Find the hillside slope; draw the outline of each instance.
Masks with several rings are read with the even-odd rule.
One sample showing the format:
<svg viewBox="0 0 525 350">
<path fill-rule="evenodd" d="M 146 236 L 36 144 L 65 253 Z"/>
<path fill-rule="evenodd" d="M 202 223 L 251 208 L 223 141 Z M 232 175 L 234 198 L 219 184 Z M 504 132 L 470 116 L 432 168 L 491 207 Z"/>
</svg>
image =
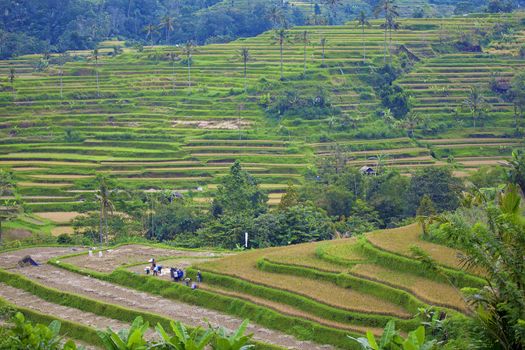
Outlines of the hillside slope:
<svg viewBox="0 0 525 350">
<path fill-rule="evenodd" d="M 416 57 L 412 71 L 400 77 L 399 82 L 413 97 L 414 108 L 426 117 L 433 127 L 418 126 L 415 139 L 406 137 L 406 131 L 389 127 L 381 115 L 384 108 L 369 82 L 370 75 L 383 60 L 383 31 L 378 20 L 364 34 L 367 62 L 363 63 L 362 31 L 354 25 L 340 26 L 296 27 L 290 30 L 283 50 L 284 80 L 280 80 L 280 51 L 271 31 L 255 38 L 194 48 L 190 66 L 180 47 L 145 47 L 143 51 L 128 48 L 114 56 L 112 48 L 118 41 L 102 44 L 97 61 L 89 51 L 71 52 L 64 66 L 59 66 L 54 55 L 41 70 L 42 57 L 36 55 L 0 62 L 0 76 L 7 77 L 14 72 L 13 83 L 6 79 L 0 84 L 0 165 L 11 167 L 16 172 L 23 195 L 34 211 L 74 211 L 88 208 L 93 176 L 100 171 L 117 179 L 122 188 L 144 190 L 167 189 L 183 192 L 191 190 L 204 202 L 234 159 L 239 159 L 248 171 L 255 175 L 276 201 L 288 181 L 300 182 L 305 171 L 314 163 L 315 157 L 330 154 L 336 142 L 350 151 L 352 165 L 374 164 L 377 154 L 389 155 L 387 163 L 408 172 L 415 167 L 440 164 L 452 155 L 464 171 L 504 159 L 512 149 L 523 145 L 522 139 L 510 137 L 514 134 L 512 106 L 488 90 L 488 82 L 496 69 L 504 77 L 510 77 L 524 65 L 515 55 L 524 38 L 519 30 L 512 32 L 513 45 L 503 47 L 494 44 L 487 53 L 440 54 L 434 50 L 445 32 L 451 39 L 481 27 L 488 29 L 505 20 L 517 27 L 523 15 L 519 13 L 507 17 L 493 16 L 440 19 L 405 19 L 393 36 L 392 51 L 406 50 Z M 282 118 L 269 110 L 284 96 L 290 101 L 325 94 L 331 112 L 304 116 L 293 112 Z M 482 126 L 472 127 L 468 110 L 458 110 L 456 117 L 452 114 L 466 97 L 470 87 L 479 84 L 488 96 L 490 118 Z M 243 47 L 249 48 L 251 58 L 247 65 L 247 90 L 244 94 L 243 64 L 237 53 Z M 310 34 L 306 50 L 306 74 L 303 78 L 304 46 L 293 38 L 305 30 Z M 326 38 L 324 66 L 320 38 Z"/>
</svg>

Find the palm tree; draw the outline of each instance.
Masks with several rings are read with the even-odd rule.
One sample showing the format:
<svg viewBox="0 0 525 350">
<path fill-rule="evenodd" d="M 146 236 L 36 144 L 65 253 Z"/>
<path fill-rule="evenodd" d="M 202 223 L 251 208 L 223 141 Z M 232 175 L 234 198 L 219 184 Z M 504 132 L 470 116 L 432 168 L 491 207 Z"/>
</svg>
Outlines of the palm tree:
<svg viewBox="0 0 525 350">
<path fill-rule="evenodd" d="M 414 134 L 414 129 L 421 123 L 422 119 L 420 114 L 416 112 L 411 112 L 406 115 L 406 116 L 402 124 L 403 127 L 407 130 L 408 136 L 408 137 L 413 138 Z"/>
<path fill-rule="evenodd" d="M 182 49 L 182 52 L 184 56 L 186 56 L 188 72 L 188 87 L 191 88 L 191 73 L 192 57 L 195 52 L 197 52 L 195 45 L 192 41 L 187 41 L 184 45 Z"/>
<path fill-rule="evenodd" d="M 363 58 L 363 62 L 366 63 L 366 56 L 365 35 L 365 27 L 370 27 L 371 25 L 364 11 L 361 11 L 357 19 L 357 26 L 361 27 L 362 31 L 362 38 Z"/>
<path fill-rule="evenodd" d="M 387 25 L 389 33 L 389 51 L 390 63 L 392 63 L 392 31 L 397 31 L 399 28 L 399 24 L 400 23 L 396 22 L 396 17 L 400 16 L 399 15 L 396 11 L 393 11 L 387 18 Z"/>
<path fill-rule="evenodd" d="M 169 44 L 169 38 L 170 32 L 174 30 L 174 18 L 168 15 L 165 15 L 161 21 L 160 26 L 163 27 L 164 27 L 166 35 L 166 44 Z"/>
<path fill-rule="evenodd" d="M 384 64 L 386 64 L 387 50 L 387 35 L 390 27 L 395 23 L 394 19 L 399 17 L 398 8 L 396 4 L 395 5 L 395 0 L 381 0 L 378 4 L 374 10 L 374 14 L 377 18 L 381 13 L 385 16 L 385 21 L 383 25 L 384 29 Z"/>
<path fill-rule="evenodd" d="M 285 27 L 285 18 L 281 8 L 275 6 L 270 9 L 270 10 L 268 14 L 268 19 L 273 23 L 273 27 L 275 28 L 280 27 Z"/>
<path fill-rule="evenodd" d="M 518 150 L 512 152 L 512 158 L 509 162 L 507 166 L 507 177 L 509 182 L 515 184 L 519 185 L 522 191 L 525 192 L 525 152 Z"/>
<path fill-rule="evenodd" d="M 150 46 L 153 46 L 153 34 L 157 32 L 157 28 L 156 26 L 152 24 L 149 24 L 144 27 L 143 32 L 146 33 L 146 39 L 147 41 L 149 36 L 150 42 Z"/>
<path fill-rule="evenodd" d="M 462 104 L 469 109 L 472 115 L 473 121 L 473 127 L 476 128 L 476 120 L 482 116 L 487 107 L 487 103 L 485 99 L 479 86 L 474 86 L 470 88 L 469 94 Z"/>
<path fill-rule="evenodd" d="M 97 97 L 100 97 L 100 89 L 99 76 L 98 67 L 99 53 L 98 49 L 94 49 L 92 53 L 92 57 L 91 57 L 95 62 L 96 83 L 97 85 Z"/>
<path fill-rule="evenodd" d="M 247 91 L 247 65 L 251 58 L 250 52 L 248 48 L 244 47 L 242 47 L 238 52 L 238 56 L 240 57 L 243 62 L 244 70 L 244 88 L 245 94 Z"/>
<path fill-rule="evenodd" d="M 60 69 L 59 68 L 60 86 L 60 97 L 62 100 L 63 96 L 63 77 L 64 73 L 63 68 L 68 59 L 68 55 L 67 53 L 63 53 L 59 56 L 58 61 L 58 62 Z"/>
<path fill-rule="evenodd" d="M 176 78 L 175 67 L 175 63 L 178 57 L 178 55 L 174 52 L 170 52 L 169 54 L 169 58 L 172 64 L 172 77 L 173 89 L 173 93 L 175 96 L 176 88 L 176 81 L 175 76 Z"/>
<path fill-rule="evenodd" d="M 386 154 L 380 153 L 382 154 L 377 154 L 375 158 L 376 160 L 376 175 L 382 173 L 383 169 L 385 166 L 388 155 Z"/>
<path fill-rule="evenodd" d="M 287 30 L 283 28 L 279 29 L 274 30 L 273 43 L 273 45 L 278 44 L 280 48 L 280 79 L 282 80 L 284 79 L 283 66 L 283 55 L 284 45 L 289 42 L 289 34 Z"/>
<path fill-rule="evenodd" d="M 110 213 L 112 215 L 115 208 L 111 200 L 112 193 L 113 191 L 109 188 L 108 179 L 104 176 L 97 176 L 98 184 L 98 189 L 95 196 L 99 202 L 100 206 L 99 233 L 100 244 L 103 245 L 103 238 L 105 235 L 105 243 L 108 243 L 109 228 L 108 227 L 108 217 Z"/>
<path fill-rule="evenodd" d="M 307 30 L 303 30 L 297 37 L 298 41 L 303 44 L 303 75 L 306 76 L 306 72 L 307 68 L 306 66 L 307 56 L 307 46 L 310 42 L 310 38 L 309 34 Z"/>
<path fill-rule="evenodd" d="M 331 16 L 333 24 L 336 24 L 337 11 L 337 7 L 341 4 L 341 0 L 323 0 L 323 1 L 330 9 Z"/>
<path fill-rule="evenodd" d="M 322 66 L 326 65 L 325 64 L 325 48 L 328 41 L 325 37 L 322 37 L 320 40 L 320 44 L 322 48 Z"/>
</svg>

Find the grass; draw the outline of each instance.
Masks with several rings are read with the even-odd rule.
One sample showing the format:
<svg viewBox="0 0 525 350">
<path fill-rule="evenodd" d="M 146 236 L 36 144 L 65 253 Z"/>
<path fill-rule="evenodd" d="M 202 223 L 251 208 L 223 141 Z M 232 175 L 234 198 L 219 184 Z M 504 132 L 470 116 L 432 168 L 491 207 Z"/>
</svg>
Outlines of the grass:
<svg viewBox="0 0 525 350">
<path fill-rule="evenodd" d="M 430 255 L 438 263 L 451 268 L 457 269 L 461 269 L 461 262 L 458 256 L 459 251 L 440 245 L 425 241 L 421 239 L 422 232 L 419 225 L 415 224 L 409 226 L 395 229 L 378 231 L 367 235 L 367 240 L 376 247 L 387 251 L 410 257 L 410 246 L 417 245 Z"/>
<path fill-rule="evenodd" d="M 278 289 L 294 292 L 319 302 L 335 307 L 359 312 L 380 313 L 387 313 L 392 315 L 396 315 L 402 318 L 410 316 L 408 312 L 399 306 L 366 293 L 338 286 L 330 282 L 320 281 L 308 278 L 289 275 L 285 277 L 276 273 L 261 271 L 257 268 L 257 262 L 260 258 L 264 257 L 265 251 L 257 250 L 258 251 L 243 253 L 244 254 L 229 257 L 199 265 L 200 268 L 220 274 L 223 274 L 250 282 Z"/>
</svg>

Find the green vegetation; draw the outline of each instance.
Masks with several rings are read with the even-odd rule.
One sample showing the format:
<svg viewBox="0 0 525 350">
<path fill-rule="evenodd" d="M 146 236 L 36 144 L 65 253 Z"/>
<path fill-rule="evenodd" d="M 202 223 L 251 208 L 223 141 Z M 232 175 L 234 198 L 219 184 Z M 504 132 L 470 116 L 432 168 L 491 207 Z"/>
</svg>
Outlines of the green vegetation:
<svg viewBox="0 0 525 350">
<path fill-rule="evenodd" d="M 50 28 L 50 16 L 59 12 L 51 2 L 20 3 L 17 10 L 0 5 L 5 30 L 0 30 L 0 58 L 12 57 L 0 62 L 0 238 L 3 259 L 14 266 L 18 253 L 9 249 L 31 243 L 88 246 L 100 245 L 100 261 L 84 252 L 57 258 L 68 250 L 26 251 L 50 258 L 48 269 L 60 268 L 104 282 L 103 286 L 129 292 L 129 288 L 163 298 L 253 320 L 259 332 L 283 332 L 296 338 L 346 349 L 522 349 L 524 344 L 523 215 L 521 200 L 525 186 L 525 157 L 523 151 L 525 17 L 514 1 L 480 0 L 466 2 L 385 0 L 368 2 L 328 1 L 235 1 L 121 2 L 66 1 Z M 41 285 L 22 269 L 13 273 L 0 269 L 0 282 L 44 302 L 131 324 L 130 330 L 100 332 L 71 322 L 62 324 L 71 337 L 108 348 L 247 349 L 253 341 L 244 335 L 246 323 L 233 335 L 222 329 L 191 329 L 155 314 L 132 309 L 135 302 L 110 304 L 85 297 L 90 291 L 79 286 L 80 296 L 46 286 L 58 282 L 44 277 Z M 142 275 L 141 264 L 150 254 L 160 261 L 186 269 L 186 285 L 170 281 L 168 274 Z M 18 326 L 1 334 L 23 330 L 59 349 L 59 325 L 33 326 L 17 315 Z M 18 308 L 32 321 L 51 320 L 32 309 Z M 475 10 L 484 13 L 434 18 L 430 14 L 467 13 Z M 159 337 L 148 337 L 154 323 Z M 205 247 L 229 250 L 218 255 Z M 200 248 L 196 251 L 169 249 L 174 247 Z M 258 348 L 273 348 L 256 342 Z"/>
</svg>

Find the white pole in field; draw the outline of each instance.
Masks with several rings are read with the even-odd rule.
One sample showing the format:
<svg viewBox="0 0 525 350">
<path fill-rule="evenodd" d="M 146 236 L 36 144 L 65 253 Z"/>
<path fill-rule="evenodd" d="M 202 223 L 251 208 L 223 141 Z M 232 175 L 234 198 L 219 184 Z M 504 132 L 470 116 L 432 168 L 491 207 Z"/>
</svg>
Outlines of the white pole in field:
<svg viewBox="0 0 525 350">
<path fill-rule="evenodd" d="M 245 248 L 248 248 L 248 232 L 245 232 Z"/>
</svg>

